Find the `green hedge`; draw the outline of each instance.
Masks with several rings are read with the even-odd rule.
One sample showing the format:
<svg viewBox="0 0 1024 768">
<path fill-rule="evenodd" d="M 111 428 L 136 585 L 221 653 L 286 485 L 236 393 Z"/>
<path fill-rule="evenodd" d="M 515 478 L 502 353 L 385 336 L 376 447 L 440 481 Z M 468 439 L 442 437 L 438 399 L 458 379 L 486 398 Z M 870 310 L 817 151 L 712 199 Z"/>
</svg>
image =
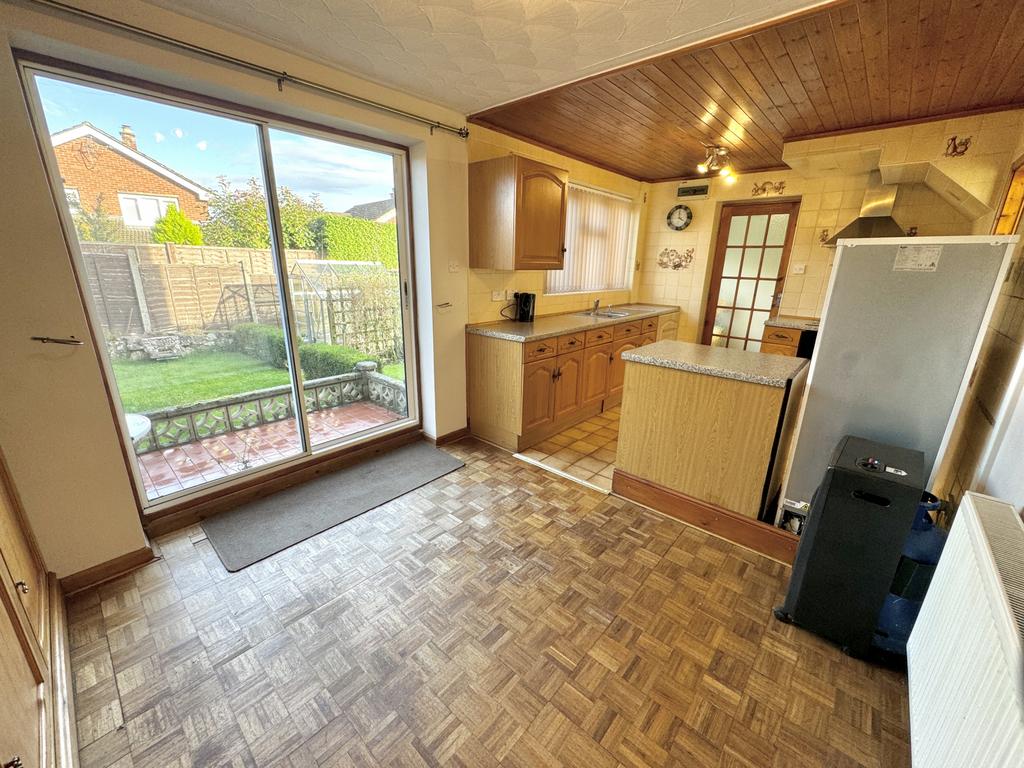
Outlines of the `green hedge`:
<svg viewBox="0 0 1024 768">
<path fill-rule="evenodd" d="M 357 363 L 365 361 L 375 362 L 379 369 L 383 366 L 379 360 L 351 347 L 321 343 L 299 345 L 299 356 L 304 379 L 309 380 L 344 374 L 353 371 Z M 235 343 L 239 351 L 263 361 L 277 368 L 287 369 L 287 358 L 283 330 L 274 326 L 252 323 L 235 326 Z"/>
<path fill-rule="evenodd" d="M 388 268 L 397 268 L 398 258 L 396 226 L 394 222 L 381 223 L 349 216 L 327 214 L 320 217 L 310 225 L 314 232 L 314 239 L 329 259 L 347 261 L 378 261 Z"/>
</svg>

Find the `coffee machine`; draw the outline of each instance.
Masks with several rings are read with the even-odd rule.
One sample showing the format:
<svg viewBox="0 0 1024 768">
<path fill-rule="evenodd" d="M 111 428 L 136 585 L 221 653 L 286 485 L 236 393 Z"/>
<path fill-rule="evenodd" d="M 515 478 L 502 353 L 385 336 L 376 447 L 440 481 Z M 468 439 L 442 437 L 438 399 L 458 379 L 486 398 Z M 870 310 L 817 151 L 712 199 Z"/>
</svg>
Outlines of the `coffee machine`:
<svg viewBox="0 0 1024 768">
<path fill-rule="evenodd" d="M 515 312 L 515 319 L 520 322 L 533 322 L 534 318 L 536 299 L 536 294 L 524 292 L 514 292 Z"/>
</svg>

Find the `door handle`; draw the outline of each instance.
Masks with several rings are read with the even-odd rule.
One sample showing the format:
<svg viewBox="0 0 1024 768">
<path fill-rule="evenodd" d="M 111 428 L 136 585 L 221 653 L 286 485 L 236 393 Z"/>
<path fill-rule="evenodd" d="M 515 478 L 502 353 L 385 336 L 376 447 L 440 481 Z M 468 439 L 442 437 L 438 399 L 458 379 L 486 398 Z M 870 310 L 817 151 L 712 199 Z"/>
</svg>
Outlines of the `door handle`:
<svg viewBox="0 0 1024 768">
<path fill-rule="evenodd" d="M 44 344 L 52 343 L 65 345 L 80 346 L 84 345 L 84 341 L 77 339 L 73 336 L 68 338 L 57 338 L 46 336 L 31 336 L 31 340 L 37 341 Z"/>
<path fill-rule="evenodd" d="M 20 756 L 15 755 L 8 761 L 3 764 L 2 768 L 23 768 L 23 763 Z"/>
<path fill-rule="evenodd" d="M 17 581 L 14 585 L 15 589 L 22 594 L 28 594 L 30 590 L 26 582 L 24 581 Z"/>
</svg>

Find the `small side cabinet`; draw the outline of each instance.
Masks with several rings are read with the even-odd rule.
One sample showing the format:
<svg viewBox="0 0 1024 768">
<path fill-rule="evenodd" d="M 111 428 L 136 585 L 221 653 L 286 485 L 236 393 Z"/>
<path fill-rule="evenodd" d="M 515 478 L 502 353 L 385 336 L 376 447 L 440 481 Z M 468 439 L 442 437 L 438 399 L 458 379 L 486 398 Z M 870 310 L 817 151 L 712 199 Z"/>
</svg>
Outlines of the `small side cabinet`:
<svg viewBox="0 0 1024 768">
<path fill-rule="evenodd" d="M 515 155 L 471 163 L 469 167 L 469 227 L 470 267 L 497 270 L 561 270 L 564 264 L 568 172 L 545 164 Z"/>
</svg>

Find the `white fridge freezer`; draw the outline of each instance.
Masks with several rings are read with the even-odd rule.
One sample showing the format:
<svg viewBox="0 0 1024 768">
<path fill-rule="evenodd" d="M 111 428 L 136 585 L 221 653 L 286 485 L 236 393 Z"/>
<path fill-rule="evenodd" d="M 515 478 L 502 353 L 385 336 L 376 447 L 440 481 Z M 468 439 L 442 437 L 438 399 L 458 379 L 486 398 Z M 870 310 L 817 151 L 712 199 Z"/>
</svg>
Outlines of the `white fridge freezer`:
<svg viewBox="0 0 1024 768">
<path fill-rule="evenodd" d="M 974 236 L 858 239 L 839 241 L 837 248 L 782 497 L 788 504 L 809 502 L 826 469 L 829 457 L 838 440 L 848 434 L 924 452 L 929 486 L 949 436 L 977 359 L 982 336 L 1008 270 L 1016 237 Z"/>
</svg>

